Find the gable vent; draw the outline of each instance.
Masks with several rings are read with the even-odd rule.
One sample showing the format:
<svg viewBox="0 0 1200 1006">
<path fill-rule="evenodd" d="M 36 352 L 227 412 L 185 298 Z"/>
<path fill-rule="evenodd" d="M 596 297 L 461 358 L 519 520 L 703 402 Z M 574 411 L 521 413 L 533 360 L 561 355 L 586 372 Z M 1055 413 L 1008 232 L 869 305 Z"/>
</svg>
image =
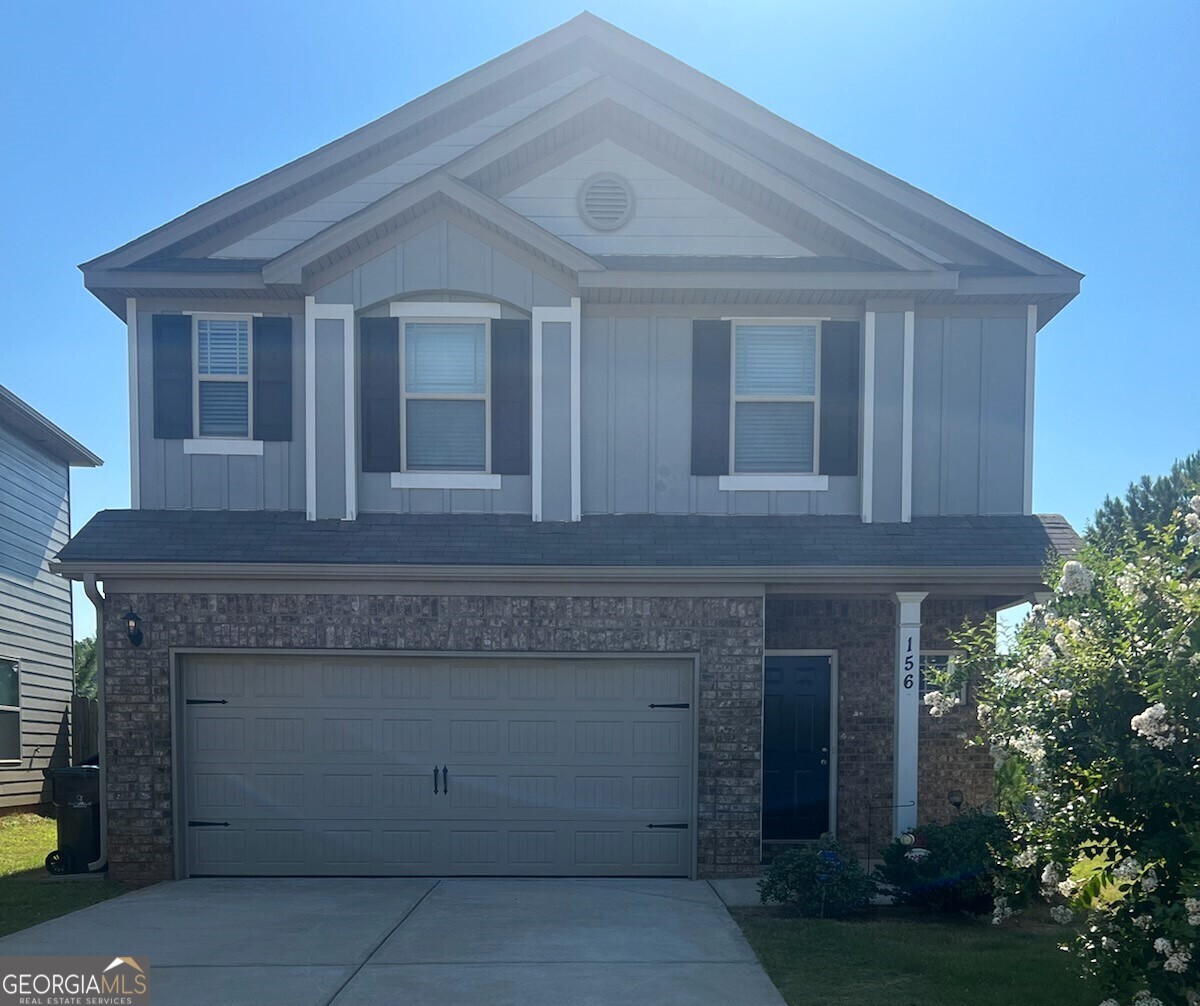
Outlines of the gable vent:
<svg viewBox="0 0 1200 1006">
<path fill-rule="evenodd" d="M 581 186 L 578 198 L 579 212 L 583 220 L 594 229 L 606 231 L 616 230 L 625 224 L 632 216 L 634 205 L 633 193 L 628 181 L 612 173 L 600 173 L 590 177 Z"/>
</svg>

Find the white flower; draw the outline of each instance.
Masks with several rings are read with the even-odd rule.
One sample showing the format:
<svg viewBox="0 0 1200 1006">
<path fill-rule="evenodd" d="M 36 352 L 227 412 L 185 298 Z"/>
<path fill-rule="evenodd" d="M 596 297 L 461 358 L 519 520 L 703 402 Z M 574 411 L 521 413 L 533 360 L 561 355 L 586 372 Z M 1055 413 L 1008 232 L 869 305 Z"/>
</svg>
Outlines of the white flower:
<svg viewBox="0 0 1200 1006">
<path fill-rule="evenodd" d="M 1115 581 L 1118 589 L 1124 596 L 1133 596 L 1138 592 L 1139 586 L 1135 568 L 1129 564 L 1124 571 L 1117 576 Z"/>
<path fill-rule="evenodd" d="M 1100 1003 L 1099 1006 L 1122 1006 L 1116 999 L 1109 998 Z"/>
<path fill-rule="evenodd" d="M 1049 694 L 1053 702 L 1060 704 L 1065 704 L 1069 702 L 1073 696 L 1073 692 L 1069 689 L 1056 689 Z"/>
<path fill-rule="evenodd" d="M 1141 713 L 1131 718 L 1130 725 L 1139 735 L 1145 738 L 1150 745 L 1158 749 L 1164 749 L 1174 745 L 1176 738 L 1174 728 L 1167 720 L 1167 709 L 1161 702 L 1149 707 Z"/>
<path fill-rule="evenodd" d="M 998 925 L 1015 914 L 1014 910 L 1008 905 L 1008 901 L 1006 897 L 998 897 L 994 899 L 994 907 L 991 921 L 993 925 Z"/>
<path fill-rule="evenodd" d="M 1039 734 L 1026 728 L 1010 742 L 1010 746 L 1019 753 L 1027 758 L 1033 765 L 1039 765 L 1045 758 L 1044 738 Z"/>
<path fill-rule="evenodd" d="M 1066 625 L 1071 632 L 1078 634 L 1082 630 L 1082 625 L 1078 619 L 1072 616 L 1067 619 Z"/>
<path fill-rule="evenodd" d="M 1156 873 L 1152 867 L 1145 872 L 1141 878 L 1141 885 L 1144 892 L 1148 893 L 1153 891 L 1158 887 L 1159 883 Z"/>
<path fill-rule="evenodd" d="M 1041 881 L 1044 886 L 1055 886 L 1060 882 L 1061 878 L 1057 864 L 1050 863 L 1044 868 L 1041 877 Z"/>
<path fill-rule="evenodd" d="M 942 717 L 945 713 L 959 704 L 960 700 L 957 695 L 936 690 L 931 690 L 924 695 L 922 701 L 929 709 L 931 715 L 935 717 Z"/>
<path fill-rule="evenodd" d="M 1142 866 L 1138 860 L 1132 856 L 1123 860 L 1113 871 L 1113 875 L 1115 879 L 1132 881 L 1142 872 Z"/>
<path fill-rule="evenodd" d="M 1137 928 L 1145 932 L 1149 931 L 1153 922 L 1152 916 L 1148 914 L 1143 914 L 1132 918 L 1131 923 Z"/>
<path fill-rule="evenodd" d="M 1135 997 L 1133 1001 L 1134 1006 L 1164 1006 L 1163 1001 L 1155 997 L 1147 990 L 1141 990 Z"/>
<path fill-rule="evenodd" d="M 1166 938 L 1160 937 L 1154 940 L 1153 947 L 1156 953 L 1163 954 L 1169 954 L 1172 949 L 1172 944 L 1170 940 Z"/>
<path fill-rule="evenodd" d="M 1185 898 L 1185 905 L 1188 916 L 1188 923 L 1193 926 L 1200 927 L 1200 899 L 1191 897 Z"/>
<path fill-rule="evenodd" d="M 1081 563 L 1071 559 L 1064 566 L 1062 576 L 1058 585 L 1058 591 L 1068 595 L 1089 593 L 1094 585 L 1095 574 Z"/>
<path fill-rule="evenodd" d="M 1045 670 L 1057 660 L 1057 655 L 1053 649 L 1048 644 L 1042 644 L 1038 650 L 1035 659 L 1035 664 L 1039 670 Z"/>
<path fill-rule="evenodd" d="M 1061 925 L 1069 923 L 1074 917 L 1072 910 L 1067 905 L 1056 905 L 1050 909 L 1050 915 L 1053 921 Z"/>
<path fill-rule="evenodd" d="M 1059 894 L 1065 898 L 1071 898 L 1076 892 L 1080 885 L 1078 881 L 1068 878 L 1056 884 L 1056 889 Z"/>
<path fill-rule="evenodd" d="M 1029 868 L 1035 865 L 1037 860 L 1037 854 L 1035 849 L 1031 847 L 1023 850 L 1016 855 L 1013 860 L 1013 865 L 1019 868 Z"/>
<path fill-rule="evenodd" d="M 1184 522 L 1186 529 L 1190 532 L 1200 531 L 1200 514 L 1192 512 L 1185 515 Z"/>
<path fill-rule="evenodd" d="M 1191 497 L 1189 504 L 1190 507 L 1194 513 L 1200 514 L 1200 493 Z"/>
</svg>

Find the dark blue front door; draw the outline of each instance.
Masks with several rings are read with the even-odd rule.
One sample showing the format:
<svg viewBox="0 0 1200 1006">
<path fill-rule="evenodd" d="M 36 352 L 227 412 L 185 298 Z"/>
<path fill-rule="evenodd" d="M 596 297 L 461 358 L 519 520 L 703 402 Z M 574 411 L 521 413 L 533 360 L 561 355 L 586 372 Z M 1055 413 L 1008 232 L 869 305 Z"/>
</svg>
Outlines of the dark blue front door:
<svg viewBox="0 0 1200 1006">
<path fill-rule="evenodd" d="M 763 840 L 814 840 L 829 829 L 830 657 L 819 656 L 769 656 L 765 658 L 764 729 Z"/>
</svg>

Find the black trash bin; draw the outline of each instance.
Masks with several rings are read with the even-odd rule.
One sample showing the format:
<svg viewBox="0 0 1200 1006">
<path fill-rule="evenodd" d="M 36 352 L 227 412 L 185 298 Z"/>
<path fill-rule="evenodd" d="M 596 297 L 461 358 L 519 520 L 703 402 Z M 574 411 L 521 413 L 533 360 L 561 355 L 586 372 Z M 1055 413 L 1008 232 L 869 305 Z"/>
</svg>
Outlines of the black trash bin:
<svg viewBox="0 0 1200 1006">
<path fill-rule="evenodd" d="M 47 855 L 45 862 L 46 869 L 52 874 L 84 873 L 88 871 L 88 864 L 98 859 L 100 850 L 99 793 L 99 769 L 95 766 L 74 766 L 49 770 L 53 802 L 56 808 L 58 848 Z"/>
</svg>

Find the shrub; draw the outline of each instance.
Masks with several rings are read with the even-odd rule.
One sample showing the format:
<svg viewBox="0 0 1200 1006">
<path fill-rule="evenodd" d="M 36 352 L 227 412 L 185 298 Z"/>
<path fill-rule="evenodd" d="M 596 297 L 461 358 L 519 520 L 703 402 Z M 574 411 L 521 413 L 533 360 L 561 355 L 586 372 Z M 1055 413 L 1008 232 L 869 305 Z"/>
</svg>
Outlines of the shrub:
<svg viewBox="0 0 1200 1006">
<path fill-rule="evenodd" d="M 792 849 L 775 858 L 767 868 L 758 885 L 762 903 L 777 902 L 805 916 L 842 917 L 867 908 L 875 892 L 875 884 L 855 859 L 844 855 L 836 841 L 825 835 L 817 845 Z M 829 858 L 822 858 L 822 853 L 835 853 L 844 865 L 839 871 Z"/>
<path fill-rule="evenodd" d="M 882 850 L 883 865 L 878 869 L 880 880 L 894 887 L 897 903 L 919 906 L 934 911 L 969 911 L 978 914 L 992 909 L 994 864 L 1009 853 L 1010 839 L 1007 826 L 1002 818 L 973 812 L 963 814 L 948 824 L 926 824 L 915 831 L 911 847 L 898 839 Z"/>
</svg>

